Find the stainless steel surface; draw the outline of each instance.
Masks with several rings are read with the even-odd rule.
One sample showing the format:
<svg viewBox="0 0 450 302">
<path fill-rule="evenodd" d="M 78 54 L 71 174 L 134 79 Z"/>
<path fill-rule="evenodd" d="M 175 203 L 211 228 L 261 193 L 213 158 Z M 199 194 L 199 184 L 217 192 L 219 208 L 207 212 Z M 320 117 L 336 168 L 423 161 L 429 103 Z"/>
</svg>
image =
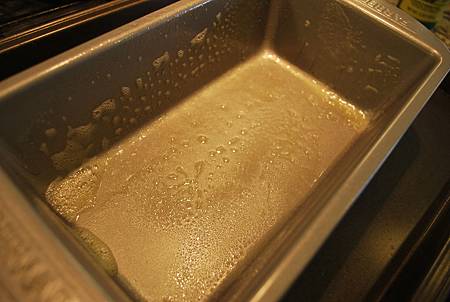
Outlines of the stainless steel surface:
<svg viewBox="0 0 450 302">
<path fill-rule="evenodd" d="M 133 139 L 139 126 L 155 127 L 157 115 L 167 116 L 192 102 L 190 95 L 204 86 L 217 85 L 213 80 L 262 51 L 287 60 L 289 68 L 308 74 L 334 90 L 350 103 L 332 113 L 352 112 L 350 104 L 364 112 L 368 120 L 368 128 L 347 146 L 336 162 L 327 161 L 314 189 L 297 195 L 297 203 L 271 225 L 262 239 L 251 243 L 253 247 L 242 263 L 232 267 L 235 273 L 220 281 L 214 295 L 229 299 L 273 300 L 280 296 L 306 264 L 345 212 L 420 110 L 449 68 L 449 54 L 442 44 L 422 27 L 397 10 L 371 1 L 218 1 L 189 1 L 175 4 L 114 31 L 0 83 L 0 131 L 5 144 L 4 153 L 10 160 L 2 165 L 19 183 L 32 203 L 38 205 L 42 202 L 30 196 L 43 196 L 48 186 L 58 175 L 73 171 L 92 156 L 106 154 L 111 145 L 120 145 L 127 137 Z M 125 126 L 114 126 L 115 115 L 122 117 Z M 265 149 L 254 149 L 254 161 L 257 166 L 261 158 L 256 151 Z M 136 280 L 126 280 L 119 275 L 120 280 L 136 285 Z M 147 99 L 150 113 L 144 114 Z M 292 81 L 279 70 L 280 76 Z M 97 226 L 115 229 L 115 225 L 104 226 Z M 160 144 L 167 144 L 161 136 Z M 76 224 L 76 216 L 69 224 Z M 133 288 L 141 293 L 143 288 Z M 262 122 L 272 122 L 266 118 Z"/>
</svg>

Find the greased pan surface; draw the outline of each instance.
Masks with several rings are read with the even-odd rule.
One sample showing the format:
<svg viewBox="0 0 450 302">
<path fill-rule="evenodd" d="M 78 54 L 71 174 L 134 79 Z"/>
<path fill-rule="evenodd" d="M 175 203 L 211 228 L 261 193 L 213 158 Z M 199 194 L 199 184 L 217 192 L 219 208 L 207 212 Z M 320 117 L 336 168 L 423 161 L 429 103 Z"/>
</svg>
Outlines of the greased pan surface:
<svg viewBox="0 0 450 302">
<path fill-rule="evenodd" d="M 448 69 L 448 52 L 421 28 L 392 8 L 373 11 L 361 1 L 188 1 L 175 4 L 114 31 L 1 83 L 1 131 L 6 153 L 13 151 L 16 159 L 5 166 L 33 188 L 83 241 L 109 274 L 141 298 L 151 300 L 188 300 L 226 297 L 236 299 L 273 299 L 280 295 L 329 233 L 419 111 Z M 393 11 L 395 21 L 379 16 Z"/>
</svg>

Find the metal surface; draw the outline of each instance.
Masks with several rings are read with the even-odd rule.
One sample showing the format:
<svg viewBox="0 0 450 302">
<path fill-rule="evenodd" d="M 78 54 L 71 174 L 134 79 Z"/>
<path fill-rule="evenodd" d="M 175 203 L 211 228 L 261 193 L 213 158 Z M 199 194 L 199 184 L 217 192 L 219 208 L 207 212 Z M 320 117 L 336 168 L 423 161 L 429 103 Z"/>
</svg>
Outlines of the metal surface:
<svg viewBox="0 0 450 302">
<path fill-rule="evenodd" d="M 3 1 L 0 5 L 0 17 L 2 14 L 4 18 L 0 18 L 0 46 L 4 40 L 24 32 L 29 31 L 45 23 L 47 23 L 59 18 L 70 15 L 84 9 L 88 9 L 105 2 L 105 0 L 101 1 L 54 1 L 27 0 L 23 1 Z"/>
<path fill-rule="evenodd" d="M 5 36 L 0 39 L 0 65 L 4 67 L 0 69 L 0 80 L 17 73 L 29 67 L 52 57 L 62 52 L 120 26 L 174 2 L 174 0 L 116 0 L 103 3 L 105 1 L 79 1 L 60 9 L 52 10 L 28 17 L 27 20 L 15 21 L 8 25 L 9 30 L 0 30 Z M 28 9 L 37 9 L 27 2 Z"/>
<path fill-rule="evenodd" d="M 442 190 L 450 176 L 450 160 L 448 156 L 450 144 L 446 139 L 450 130 L 450 122 L 448 118 L 450 111 L 449 95 L 439 88 L 364 191 L 307 267 L 294 283 L 285 296 L 285 301 L 400 301 L 409 300 L 442 247 L 440 243 L 448 235 L 448 187 Z M 393 295 L 380 299 L 387 288 Z M 418 255 L 417 250 L 422 250 Z"/>
<path fill-rule="evenodd" d="M 85 158 L 72 160 L 70 170 L 79 166 L 84 159 L 101 152 L 103 138 L 114 143 L 163 112 L 170 112 L 173 106 L 226 71 L 249 58 L 263 47 L 274 52 L 343 95 L 351 104 L 365 111 L 370 118 L 368 128 L 320 179 L 316 187 L 278 228 L 273 229 L 271 240 L 252 257 L 239 278 L 229 279 L 222 292 L 227 298 L 240 299 L 252 297 L 256 300 L 278 298 L 303 268 L 370 178 L 420 110 L 449 68 L 448 52 L 438 41 L 410 19 L 393 8 L 387 8 L 372 1 L 280 1 L 252 3 L 248 1 L 188 1 L 171 6 L 114 31 L 18 75 L 0 84 L 1 118 L 0 131 L 9 151 L 14 150 L 15 158 L 2 165 L 20 180 L 20 188 L 32 187 L 41 198 L 48 185 L 58 174 L 49 156 L 64 150 L 68 134 L 68 124 L 79 133 L 84 125 L 95 124 L 98 117 L 102 118 L 105 111 L 97 112 L 94 108 L 105 108 L 105 100 L 120 98 L 120 87 L 128 87 L 140 77 L 148 72 L 161 80 L 152 91 L 166 91 L 165 79 L 171 83 L 184 66 L 176 65 L 159 70 L 154 68 L 171 62 L 177 55 L 178 51 L 191 49 L 199 58 L 219 53 L 219 62 L 208 62 L 200 73 L 195 64 L 187 70 L 199 75 L 188 79 L 177 92 L 160 98 L 161 102 L 148 117 L 133 116 L 135 124 L 116 132 L 106 126 L 94 140 L 88 139 Z M 214 33 L 218 39 L 217 45 L 196 49 L 196 38 L 214 38 Z M 226 24 L 220 24 L 221 16 Z M 55 135 L 54 129 L 63 135 Z"/>
<path fill-rule="evenodd" d="M 440 255 L 439 255 L 429 273 L 424 281 L 420 286 L 417 292 L 413 297 L 413 301 L 445 301 L 448 299 L 450 292 L 450 279 L 449 272 L 450 252 L 449 241 L 447 241 Z"/>
</svg>

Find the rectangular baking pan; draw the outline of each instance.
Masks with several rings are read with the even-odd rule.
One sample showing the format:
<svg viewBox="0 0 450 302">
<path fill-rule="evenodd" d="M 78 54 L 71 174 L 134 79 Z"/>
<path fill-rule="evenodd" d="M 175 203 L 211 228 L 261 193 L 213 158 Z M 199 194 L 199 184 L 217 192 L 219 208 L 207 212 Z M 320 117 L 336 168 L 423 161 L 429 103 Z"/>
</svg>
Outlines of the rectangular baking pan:
<svg viewBox="0 0 450 302">
<path fill-rule="evenodd" d="M 0 196 L 9 221 L 28 212 L 36 226 L 28 230 L 37 243 L 41 235 L 54 243 L 40 249 L 55 251 L 79 272 L 79 287 L 90 287 L 83 294 L 95 293 L 107 300 L 121 292 L 100 268 L 77 243 L 70 230 L 86 226 L 109 246 L 117 261 L 118 271 L 109 269 L 117 283 L 134 298 L 180 300 L 194 294 L 198 299 L 255 300 L 275 300 L 282 294 L 311 258 L 409 126 L 449 69 L 449 54 L 447 49 L 423 27 L 393 7 L 373 1 L 273 1 L 213 0 L 209 1 L 184 1 L 167 7 L 84 44 L 0 83 L 0 131 L 2 139 L 2 179 Z M 255 172 L 264 161 L 271 141 L 279 139 L 284 133 L 260 125 L 266 123 L 284 127 L 287 134 L 299 128 L 315 127 L 323 136 L 312 137 L 310 144 L 287 139 L 290 152 L 296 154 L 299 146 L 306 149 L 303 165 L 322 168 L 321 173 L 304 172 L 311 190 L 306 190 L 301 166 L 281 165 L 269 176 L 267 200 L 273 192 L 292 199 L 279 215 L 263 212 L 244 212 L 244 220 L 227 213 L 225 223 L 220 223 L 221 216 L 199 215 L 216 219 L 219 236 L 210 239 L 221 246 L 231 247 L 233 224 L 246 227 L 245 220 L 260 222 L 261 235 L 254 229 L 243 255 L 224 274 L 217 265 L 211 265 L 208 273 L 220 276 L 214 284 L 203 289 L 190 279 L 197 271 L 189 271 L 178 280 L 179 291 L 165 296 L 151 296 L 155 279 L 177 279 L 177 272 L 162 274 L 158 267 L 147 262 L 177 251 L 188 238 L 178 240 L 180 246 L 152 245 L 152 241 L 141 241 L 142 232 L 115 237 L 135 223 L 140 206 L 131 201 L 131 216 L 119 208 L 102 216 L 95 209 L 112 210 L 106 206 L 89 209 L 92 220 L 84 222 L 82 212 L 64 212 L 47 197 L 62 220 L 46 206 L 45 197 L 49 187 L 59 176 L 63 183 L 87 171 L 86 165 L 113 152 L 127 154 L 131 142 L 146 141 L 150 157 L 166 155 L 161 148 L 177 153 L 177 137 L 169 135 L 167 129 L 183 136 L 188 126 L 197 126 L 196 120 L 177 118 L 181 114 L 208 121 L 211 126 L 201 126 L 199 130 L 209 131 L 210 135 L 195 132 L 199 147 L 190 141 L 180 143 L 195 151 L 228 136 L 227 123 L 223 123 L 215 98 L 208 99 L 208 95 L 218 96 L 224 99 L 221 109 L 240 108 L 234 124 L 243 125 L 240 134 L 249 133 L 258 143 L 246 154 L 242 177 L 231 186 L 224 177 L 215 206 L 221 202 L 243 200 L 261 211 L 256 193 L 236 189 L 248 182 L 250 191 L 268 179 L 256 181 Z M 312 100 L 286 103 L 273 107 L 259 121 L 247 108 L 264 108 L 263 98 L 284 101 L 314 86 L 327 95 L 327 111 L 315 116 L 310 106 L 321 106 Z M 351 138 L 341 139 L 343 123 L 334 129 L 328 124 L 336 114 L 351 119 L 362 115 L 366 124 Z M 304 109 L 306 119 L 288 123 L 282 112 L 294 117 Z M 215 158 L 233 149 L 212 145 Z M 179 213 L 175 209 L 157 217 L 164 221 Z M 129 158 L 123 162 L 123 175 L 129 172 L 127 164 L 135 154 L 129 152 Z M 317 165 L 311 161 L 319 154 L 329 160 Z M 290 154 L 276 148 L 273 152 L 277 159 Z M 244 98 L 245 102 L 227 99 L 227 95 Z M 190 165 L 189 157 L 181 157 L 182 165 Z M 83 186 L 72 197 L 84 196 Z M 313 148 L 315 138 L 320 142 L 318 150 Z M 199 257 L 196 264 L 211 263 Z M 7 273 L 1 279 L 6 285 L 9 279 Z M 141 267 L 151 272 L 142 277 Z M 283 174 L 288 185 L 277 191 L 284 182 Z M 128 245 L 143 249 L 127 250 Z M 207 232 L 200 227 L 200 238 Z M 93 277 L 95 282 L 82 282 Z M 191 255 L 200 255 L 194 248 Z M 231 159 L 222 157 L 224 164 Z"/>
</svg>

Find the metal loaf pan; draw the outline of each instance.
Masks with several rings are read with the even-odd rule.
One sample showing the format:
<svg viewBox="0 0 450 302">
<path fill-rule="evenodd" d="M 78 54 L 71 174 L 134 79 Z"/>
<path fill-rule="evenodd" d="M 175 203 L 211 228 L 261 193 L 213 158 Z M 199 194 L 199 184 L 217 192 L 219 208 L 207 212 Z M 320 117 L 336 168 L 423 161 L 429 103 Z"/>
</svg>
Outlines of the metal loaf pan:
<svg viewBox="0 0 450 302">
<path fill-rule="evenodd" d="M 265 235 L 233 270 L 215 286 L 213 292 L 199 298 L 222 298 L 228 300 L 274 300 L 279 298 L 305 266 L 344 214 L 420 111 L 449 69 L 450 57 L 447 49 L 423 27 L 395 8 L 374 1 L 288 0 L 261 1 L 257 0 L 195 0 L 176 3 L 75 48 L 0 83 L 0 129 L 2 144 L 0 239 L 7 243 L 2 256 L 18 261 L 15 246 L 6 234 L 23 232 L 22 245 L 30 247 L 28 253 L 39 256 L 41 265 L 65 277 L 58 285 L 66 293 L 94 299 L 125 299 L 120 290 L 78 245 L 68 229 L 77 222 L 69 219 L 65 223 L 46 206 L 45 192 L 52 181 L 74 171 L 90 158 L 108 152 L 146 127 L 154 127 L 165 116 L 191 100 L 191 96 L 215 83 L 218 78 L 231 70 L 231 75 L 256 56 L 270 56 L 288 62 L 289 66 L 322 83 L 346 100 L 347 108 L 355 108 L 367 116 L 367 126 L 326 168 L 313 187 Z M 83 155 L 57 166 L 51 157 L 67 149 L 68 141 L 93 125 L 96 129 L 88 139 L 79 141 L 82 148 L 76 152 Z M 123 273 L 115 279 L 135 298 L 150 298 L 136 280 L 127 279 Z M 129 122 L 119 130 L 112 122 L 111 110 Z M 6 288 L 17 276 L 4 269 L 0 278 Z M 149 113 L 144 114 L 140 103 L 150 99 Z M 282 79 L 275 77 L 266 85 L 282 85 Z M 124 105 L 118 102 L 127 97 L 135 105 Z M 26 294 L 43 294 L 43 287 L 31 293 L 19 288 Z M 112 230 L 123 226 L 118 223 L 105 227 Z M 254 72 L 255 82 L 261 79 L 260 73 Z M 168 143 L 165 137 L 159 137 L 161 145 Z M 98 236 L 109 245 L 108 236 Z M 247 89 L 245 82 L 238 85 L 243 90 Z M 123 268 L 118 258 L 119 274 Z M 110 246 L 114 254 L 118 250 Z M 227 133 L 219 127 L 217 131 Z"/>
</svg>

